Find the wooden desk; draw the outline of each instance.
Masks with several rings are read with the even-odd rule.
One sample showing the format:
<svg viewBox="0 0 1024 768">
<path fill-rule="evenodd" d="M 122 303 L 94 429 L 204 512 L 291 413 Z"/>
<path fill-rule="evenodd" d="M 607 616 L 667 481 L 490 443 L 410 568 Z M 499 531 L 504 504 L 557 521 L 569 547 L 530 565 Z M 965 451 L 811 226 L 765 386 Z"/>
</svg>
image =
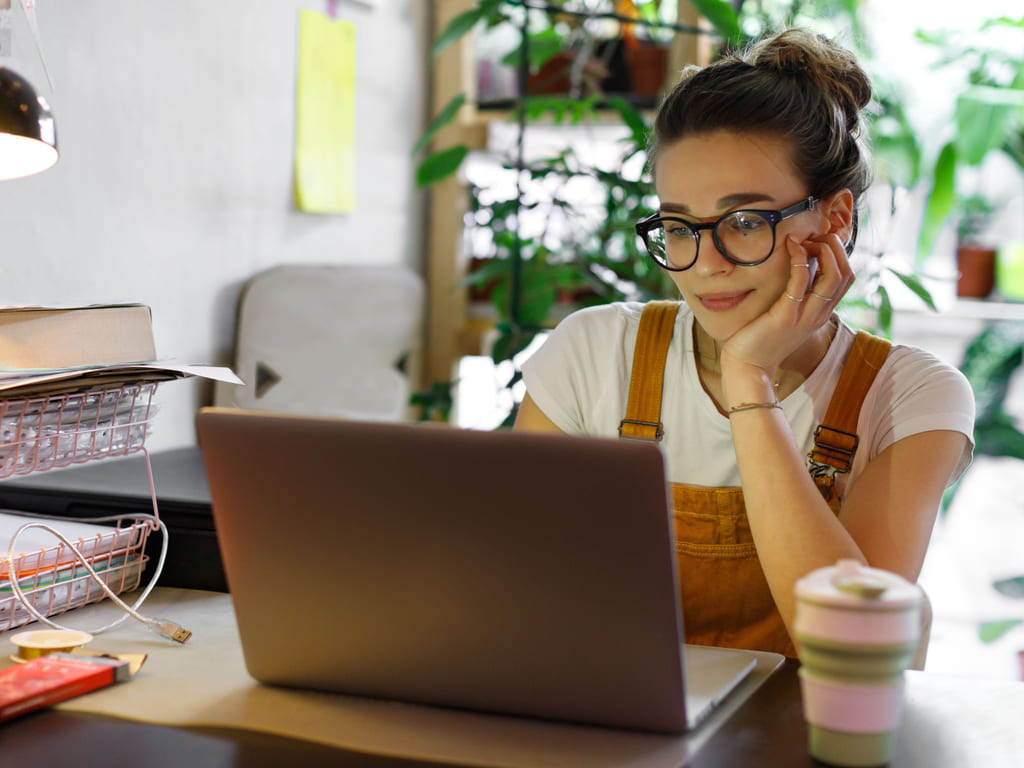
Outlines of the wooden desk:
<svg viewBox="0 0 1024 768">
<path fill-rule="evenodd" d="M 284 690 L 257 685 L 245 675 L 228 595 L 187 590 L 157 590 L 143 611 L 185 623 L 195 634 L 187 647 L 171 646 L 134 622 L 94 640 L 96 650 L 148 652 L 151 656 L 135 679 L 0 726 L 0 752 L 6 765 L 49 765 L 72 760 L 75 766 L 256 766 L 365 766 L 372 768 L 407 766 L 601 766 L 723 768 L 815 766 L 807 752 L 796 662 L 789 662 L 765 681 L 734 713 L 718 722 L 709 721 L 694 734 L 678 738 L 551 723 L 340 696 Z M 1019 766 L 1024 753 L 1024 683 L 955 678 L 908 672 L 905 720 L 897 742 L 892 768 L 1008 768 Z M 86 630 L 110 619 L 114 607 L 100 604 L 75 611 L 67 622 Z"/>
</svg>

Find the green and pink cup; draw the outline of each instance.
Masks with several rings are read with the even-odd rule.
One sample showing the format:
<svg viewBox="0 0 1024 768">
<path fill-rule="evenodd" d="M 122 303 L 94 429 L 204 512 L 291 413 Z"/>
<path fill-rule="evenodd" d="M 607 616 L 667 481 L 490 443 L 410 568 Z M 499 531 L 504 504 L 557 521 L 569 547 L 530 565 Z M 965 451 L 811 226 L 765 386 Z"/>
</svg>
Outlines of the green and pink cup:
<svg viewBox="0 0 1024 768">
<path fill-rule="evenodd" d="M 854 560 L 840 560 L 835 566 L 819 569 L 796 582 L 797 611 L 794 625 L 801 663 L 800 676 L 805 717 L 809 726 L 809 751 L 814 758 L 830 765 L 861 768 L 885 765 L 890 761 L 893 743 L 902 719 L 904 673 L 911 663 L 920 640 L 923 594 L 918 586 L 893 573 L 869 567 Z"/>
</svg>

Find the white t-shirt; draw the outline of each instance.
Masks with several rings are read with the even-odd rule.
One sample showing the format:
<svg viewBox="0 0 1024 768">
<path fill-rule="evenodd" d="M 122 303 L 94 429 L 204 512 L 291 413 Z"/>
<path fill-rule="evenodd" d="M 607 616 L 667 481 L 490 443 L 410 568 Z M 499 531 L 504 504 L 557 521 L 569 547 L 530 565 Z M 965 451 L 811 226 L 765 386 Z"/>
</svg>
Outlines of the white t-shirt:
<svg viewBox="0 0 1024 768">
<path fill-rule="evenodd" d="M 583 309 L 565 318 L 523 366 L 524 381 L 531 398 L 550 420 L 564 432 L 577 435 L 616 436 L 625 413 L 634 348 L 643 303 L 619 303 Z M 841 485 L 848 489 L 870 461 L 895 441 L 913 434 L 937 429 L 962 432 L 970 441 L 947 484 L 951 484 L 970 463 L 973 448 L 974 396 L 962 372 L 918 348 L 895 344 L 864 401 L 858 423 L 859 447 L 850 474 Z M 739 487 L 740 481 L 728 418 L 720 413 L 700 383 L 695 363 L 692 313 L 684 302 L 678 313 L 666 363 L 662 404 L 663 442 L 670 482 L 708 487 Z M 783 411 L 805 456 L 811 449 L 814 431 L 824 416 L 856 333 L 842 322 L 825 357 L 807 380 L 782 402 Z"/>
</svg>

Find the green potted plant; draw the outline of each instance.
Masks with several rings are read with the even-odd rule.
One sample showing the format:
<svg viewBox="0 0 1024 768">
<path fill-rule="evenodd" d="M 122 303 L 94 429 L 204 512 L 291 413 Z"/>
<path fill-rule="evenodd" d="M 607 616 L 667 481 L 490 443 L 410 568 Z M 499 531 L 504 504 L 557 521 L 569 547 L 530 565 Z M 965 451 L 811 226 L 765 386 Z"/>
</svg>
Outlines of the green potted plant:
<svg viewBox="0 0 1024 768">
<path fill-rule="evenodd" d="M 963 189 L 965 171 L 979 168 L 992 153 L 1003 152 L 1024 174 L 1024 17 L 1013 19 L 1004 16 L 983 21 L 977 29 L 919 33 L 920 39 L 945 51 L 941 64 L 968 64 L 967 82 L 956 98 L 951 123 L 953 134 L 942 146 L 930 168 L 930 192 L 923 218 L 918 250 L 920 260 L 929 254 L 940 230 L 956 211 L 957 202 L 967 196 Z"/>
<path fill-rule="evenodd" d="M 470 211 L 467 217 L 468 241 L 476 243 L 479 267 L 462 282 L 468 286 L 487 286 L 486 294 L 495 312 L 497 334 L 490 353 L 496 363 L 511 360 L 571 309 L 593 304 L 624 300 L 643 300 L 675 296 L 674 286 L 640 248 L 633 227 L 637 220 L 653 212 L 654 201 L 642 164 L 648 127 L 642 115 L 622 99 L 608 99 L 607 104 L 630 128 L 613 167 L 596 166 L 570 147 L 530 161 L 520 171 L 532 181 L 555 187 L 549 199 L 524 203 L 515 199 L 499 199 L 470 184 Z M 564 120 L 580 121 L 597 112 L 598 95 L 575 105 L 569 117 L 559 99 L 530 100 L 525 106 L 532 118 L 557 123 Z M 594 193 L 584 211 L 570 193 L 575 182 L 587 182 Z M 523 217 L 532 214 L 544 225 L 527 235 L 518 228 Z M 520 379 L 515 369 L 505 384 L 512 388 Z M 516 163 L 506 159 L 505 168 L 516 168 Z"/>
<path fill-rule="evenodd" d="M 534 3 L 529 7 L 543 13 L 546 23 L 527 31 L 527 46 L 529 53 L 529 72 L 526 91 L 528 95 L 556 94 L 580 97 L 595 94 L 614 94 L 649 107 L 662 90 L 666 77 L 668 50 L 674 33 L 666 27 L 671 20 L 663 17 L 661 0 L 625 0 L 588 5 L 570 0 L 550 0 L 546 3 Z M 521 45 L 507 54 L 501 61 L 505 66 L 519 68 L 521 59 Z"/>
<path fill-rule="evenodd" d="M 633 228 L 635 221 L 652 212 L 654 201 L 643 163 L 649 125 L 632 100 L 605 92 L 607 79 L 591 82 L 588 95 L 578 97 L 576 88 L 561 95 L 531 95 L 523 86 L 510 121 L 520 123 L 520 149 L 523 126 L 539 123 L 556 126 L 620 124 L 624 131 L 612 164 L 592 160 L 571 145 L 525 161 L 521 151 L 497 157 L 498 163 L 522 179 L 546 185 L 552 190 L 546 200 L 526 200 L 521 191 L 505 199 L 470 183 L 466 241 L 474 244 L 470 256 L 476 267 L 463 282 L 464 287 L 481 289 L 495 309 L 497 335 L 490 352 L 496 363 L 512 359 L 573 306 L 627 299 L 644 299 L 673 295 L 671 283 L 640 249 Z M 523 21 L 523 3 L 483 0 L 453 20 L 440 35 L 434 51 L 442 50 L 478 25 L 516 24 L 529 35 L 525 50 L 521 45 L 509 54 L 510 60 L 528 56 L 530 71 L 538 75 L 560 49 L 551 45 L 553 32 L 562 36 L 584 26 L 591 15 L 581 12 L 561 14 L 572 3 L 549 3 L 539 10 L 546 25 L 530 26 Z M 467 99 L 460 93 L 433 120 L 413 151 L 424 155 L 417 172 L 419 186 L 427 186 L 451 175 L 462 166 L 470 151 L 464 144 L 425 150 L 443 126 L 453 121 Z M 640 8 L 659 5 L 649 2 L 633 4 L 636 14 L 616 19 L 624 29 L 649 25 Z M 581 182 L 592 188 L 588 211 L 583 211 L 570 190 Z M 530 218 L 544 222 L 528 234 L 522 222 Z M 520 380 L 515 368 L 505 383 L 510 388 Z M 606 20 L 613 7 L 609 2 L 607 11 L 594 11 L 592 15 Z M 633 31 L 638 47 L 642 35 Z"/>
<path fill-rule="evenodd" d="M 630 77 L 631 92 L 641 98 L 655 99 L 665 90 L 670 46 L 675 33 L 672 29 L 660 26 L 660 22 L 671 21 L 666 17 L 665 9 L 675 3 L 663 3 L 659 0 L 631 0 L 626 7 L 628 14 L 649 23 L 643 24 L 623 24 L 621 36 Z"/>
</svg>

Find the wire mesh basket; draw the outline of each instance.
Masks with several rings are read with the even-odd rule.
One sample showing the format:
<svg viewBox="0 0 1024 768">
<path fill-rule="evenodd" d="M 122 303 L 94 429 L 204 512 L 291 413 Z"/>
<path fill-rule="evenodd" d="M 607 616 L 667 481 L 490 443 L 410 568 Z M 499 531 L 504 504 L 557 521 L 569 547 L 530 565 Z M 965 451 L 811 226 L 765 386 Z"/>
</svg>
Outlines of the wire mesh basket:
<svg viewBox="0 0 1024 768">
<path fill-rule="evenodd" d="M 71 609 L 101 600 L 106 595 L 84 566 L 76 561 L 61 565 L 26 571 L 21 568 L 16 557 L 14 571 L 18 576 L 18 584 L 26 601 L 45 617 L 52 617 Z M 148 535 L 146 524 L 134 524 L 129 526 L 142 542 L 139 549 L 113 551 L 102 555 L 87 556 L 92 568 L 115 594 L 131 591 L 139 586 L 147 558 L 141 549 Z M 8 572 L 0 583 L 0 633 L 36 620 L 11 588 Z"/>
<path fill-rule="evenodd" d="M 26 601 L 46 618 L 104 598 L 105 593 L 79 560 L 83 556 L 115 594 L 138 588 L 148 559 L 144 552 L 149 534 L 157 528 L 156 517 L 120 520 L 114 525 L 90 525 L 81 521 L 46 519 L 13 512 L 0 514 L 0 533 L 8 534 L 0 549 L 0 633 L 35 620 L 12 589 L 11 578 L 16 578 Z M 156 412 L 152 402 L 157 383 L 143 382 L 17 399 L 0 399 L 0 480 L 143 451 L 150 422 Z M 43 522 L 64 533 L 93 527 L 88 533 L 68 536 L 71 547 L 51 535 L 43 545 L 35 536 L 22 548 L 22 525 Z M 16 533 L 16 552 L 8 546 Z"/>
<path fill-rule="evenodd" d="M 143 449 L 149 424 L 154 414 L 152 399 L 157 383 L 148 382 L 68 393 L 53 394 L 18 400 L 0 400 L 0 479 L 82 463 L 101 458 L 127 455 Z"/>
</svg>

